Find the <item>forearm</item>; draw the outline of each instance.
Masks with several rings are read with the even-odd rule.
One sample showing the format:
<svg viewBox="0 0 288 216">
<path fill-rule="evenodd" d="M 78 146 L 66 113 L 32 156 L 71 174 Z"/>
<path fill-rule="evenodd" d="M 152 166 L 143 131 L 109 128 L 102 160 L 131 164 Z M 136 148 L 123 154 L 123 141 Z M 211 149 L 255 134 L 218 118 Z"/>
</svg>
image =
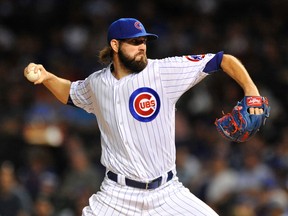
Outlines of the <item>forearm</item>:
<svg viewBox="0 0 288 216">
<path fill-rule="evenodd" d="M 67 103 L 69 96 L 71 81 L 58 77 L 53 74 L 48 72 L 48 76 L 49 78 L 44 81 L 43 82 L 44 86 L 61 102 L 64 104 L 68 104 Z"/>
<path fill-rule="evenodd" d="M 223 57 L 221 65 L 222 70 L 226 73 L 240 85 L 243 90 L 245 95 L 248 96 L 259 96 L 259 92 L 256 86 L 251 78 L 249 74 L 241 62 L 236 58 L 230 55 L 225 54 Z"/>
<path fill-rule="evenodd" d="M 71 84 L 71 81 L 59 77 L 47 71 L 43 66 L 44 65 L 31 63 L 24 69 L 24 76 L 27 77 L 29 73 L 36 73 L 40 74 L 40 78 L 39 76 L 36 81 L 32 81 L 36 84 L 44 84 L 49 91 L 61 102 L 65 104 L 67 104 L 67 103 L 69 96 Z"/>
</svg>

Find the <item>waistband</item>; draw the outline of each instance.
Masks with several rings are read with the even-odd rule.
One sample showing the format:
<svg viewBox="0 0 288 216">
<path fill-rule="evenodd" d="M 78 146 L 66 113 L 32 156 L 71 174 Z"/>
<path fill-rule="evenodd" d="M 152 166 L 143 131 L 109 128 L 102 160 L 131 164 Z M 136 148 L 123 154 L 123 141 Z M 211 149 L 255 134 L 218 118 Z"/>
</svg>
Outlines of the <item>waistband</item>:
<svg viewBox="0 0 288 216">
<path fill-rule="evenodd" d="M 118 175 L 110 171 L 107 172 L 107 176 L 109 179 L 122 185 L 124 185 L 136 188 L 143 189 L 147 189 L 145 190 L 151 189 L 155 189 L 159 187 L 163 184 L 169 181 L 173 178 L 174 174 L 172 170 L 168 172 L 166 173 L 168 174 L 159 177 L 155 179 L 148 182 L 142 182 L 134 180 L 124 177 L 124 178 L 121 182 L 121 175 Z"/>
</svg>

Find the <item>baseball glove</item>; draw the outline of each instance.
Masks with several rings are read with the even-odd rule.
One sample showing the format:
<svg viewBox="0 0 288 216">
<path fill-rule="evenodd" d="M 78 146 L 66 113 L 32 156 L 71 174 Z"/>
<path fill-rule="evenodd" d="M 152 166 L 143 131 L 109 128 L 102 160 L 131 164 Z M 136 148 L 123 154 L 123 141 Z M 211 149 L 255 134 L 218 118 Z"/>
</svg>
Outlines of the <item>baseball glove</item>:
<svg viewBox="0 0 288 216">
<path fill-rule="evenodd" d="M 224 114 L 220 119 L 216 119 L 215 124 L 217 129 L 221 135 L 231 141 L 238 142 L 244 142 L 246 141 L 255 135 L 262 125 L 264 125 L 266 120 L 269 116 L 270 112 L 270 108 L 268 104 L 268 100 L 266 97 L 258 96 L 245 96 L 233 109 L 231 113 Z M 253 108 L 262 108 L 264 112 L 261 114 L 249 114 L 249 108 Z"/>
</svg>

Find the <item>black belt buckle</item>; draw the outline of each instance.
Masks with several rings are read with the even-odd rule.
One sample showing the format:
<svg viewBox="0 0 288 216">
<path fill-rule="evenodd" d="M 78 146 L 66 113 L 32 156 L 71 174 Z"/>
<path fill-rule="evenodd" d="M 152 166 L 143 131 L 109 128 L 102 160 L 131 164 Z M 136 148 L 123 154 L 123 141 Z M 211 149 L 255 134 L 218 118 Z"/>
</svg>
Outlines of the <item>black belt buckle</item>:
<svg viewBox="0 0 288 216">
<path fill-rule="evenodd" d="M 158 178 L 153 180 L 153 181 L 146 183 L 146 188 L 145 186 L 146 191 L 148 189 L 155 189 L 159 187 L 161 185 L 162 181 L 162 177 L 160 177 Z"/>
<path fill-rule="evenodd" d="M 126 178 L 125 177 L 125 182 L 127 186 L 129 186 L 142 189 L 155 189 L 159 187 L 161 185 L 162 181 L 162 177 L 160 177 L 158 178 L 146 183 L 144 182 L 140 182 Z"/>
<path fill-rule="evenodd" d="M 143 189 L 155 189 L 161 186 L 162 180 L 162 176 L 158 178 L 146 183 L 144 182 L 139 182 L 131 179 L 125 178 L 125 181 L 126 185 L 131 187 Z M 110 171 L 108 171 L 107 175 L 109 179 L 114 180 L 112 181 L 118 182 L 117 174 L 114 173 Z M 168 172 L 167 180 L 166 182 L 170 181 L 173 177 L 173 172 L 171 171 Z"/>
</svg>

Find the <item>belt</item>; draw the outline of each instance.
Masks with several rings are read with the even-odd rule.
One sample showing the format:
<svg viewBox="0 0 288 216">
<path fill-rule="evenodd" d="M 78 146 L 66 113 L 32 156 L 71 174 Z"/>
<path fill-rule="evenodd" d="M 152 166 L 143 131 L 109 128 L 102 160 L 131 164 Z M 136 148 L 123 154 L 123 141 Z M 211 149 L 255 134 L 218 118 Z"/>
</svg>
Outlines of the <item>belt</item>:
<svg viewBox="0 0 288 216">
<path fill-rule="evenodd" d="M 155 189 L 162 185 L 162 179 L 163 177 L 161 176 L 149 182 L 145 183 L 146 182 L 141 182 L 126 178 L 125 179 L 125 184 L 128 186 L 141 189 Z M 112 172 L 113 171 L 108 171 L 107 173 L 107 177 L 111 180 L 112 180 L 118 183 L 118 175 Z M 170 171 L 167 173 L 167 177 L 166 182 L 170 181 L 173 177 L 173 173 L 174 172 Z"/>
</svg>

